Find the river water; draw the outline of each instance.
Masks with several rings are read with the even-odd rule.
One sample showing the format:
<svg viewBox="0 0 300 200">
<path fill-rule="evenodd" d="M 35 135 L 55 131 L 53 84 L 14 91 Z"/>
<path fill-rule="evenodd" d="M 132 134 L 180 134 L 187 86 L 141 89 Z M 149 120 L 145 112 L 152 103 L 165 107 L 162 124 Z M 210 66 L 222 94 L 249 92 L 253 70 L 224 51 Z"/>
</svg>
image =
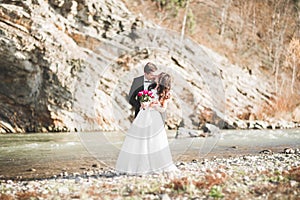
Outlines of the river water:
<svg viewBox="0 0 300 200">
<path fill-rule="evenodd" d="M 89 170 L 113 168 L 125 135 L 124 133 L 116 132 L 82 132 L 80 133 L 55 133 L 15 134 L 8 134 L 0 135 L 0 179 L 15 179 L 48 178 L 63 172 L 76 172 L 80 173 Z M 296 148 L 300 148 L 300 129 L 295 129 L 291 130 L 223 130 L 208 137 L 191 137 L 187 134 L 180 135 L 176 140 L 175 137 L 176 131 L 167 131 L 170 148 L 175 162 L 198 160 L 214 156 L 221 157 L 225 157 L 237 155 L 256 154 L 265 149 L 269 149 L 275 152 L 281 152 L 287 147 Z"/>
</svg>

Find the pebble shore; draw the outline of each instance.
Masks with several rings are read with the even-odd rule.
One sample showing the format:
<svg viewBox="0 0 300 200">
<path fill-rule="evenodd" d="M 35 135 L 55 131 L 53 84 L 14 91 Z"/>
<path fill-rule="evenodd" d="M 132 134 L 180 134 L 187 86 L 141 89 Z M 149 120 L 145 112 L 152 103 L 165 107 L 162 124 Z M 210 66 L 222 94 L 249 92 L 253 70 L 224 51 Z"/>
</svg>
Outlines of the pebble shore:
<svg viewBox="0 0 300 200">
<path fill-rule="evenodd" d="M 113 170 L 96 168 L 82 173 L 75 173 L 69 174 L 65 172 L 54 177 L 47 179 L 24 181 L 0 180 L 0 199 L 6 200 L 15 199 L 161 199 L 165 200 L 172 199 L 299 199 L 300 195 L 300 151 L 297 149 L 286 149 L 281 153 L 273 153 L 269 151 L 264 151 L 256 155 L 246 155 L 226 158 L 216 157 L 188 162 L 176 162 L 179 172 L 158 174 L 139 176 L 130 176 L 117 174 Z"/>
</svg>

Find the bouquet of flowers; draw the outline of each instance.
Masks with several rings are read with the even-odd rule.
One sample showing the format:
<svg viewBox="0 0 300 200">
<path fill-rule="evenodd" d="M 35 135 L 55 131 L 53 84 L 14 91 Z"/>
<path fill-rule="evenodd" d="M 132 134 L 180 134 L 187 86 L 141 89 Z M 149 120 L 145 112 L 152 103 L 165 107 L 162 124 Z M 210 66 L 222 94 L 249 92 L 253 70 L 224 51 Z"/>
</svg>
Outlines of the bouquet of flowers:
<svg viewBox="0 0 300 200">
<path fill-rule="evenodd" d="M 154 98 L 153 94 L 152 92 L 147 90 L 142 90 L 144 91 L 140 91 L 138 94 L 138 97 L 141 103 L 145 104 L 143 105 L 149 106 L 149 105 L 151 102 L 152 98 Z"/>
</svg>

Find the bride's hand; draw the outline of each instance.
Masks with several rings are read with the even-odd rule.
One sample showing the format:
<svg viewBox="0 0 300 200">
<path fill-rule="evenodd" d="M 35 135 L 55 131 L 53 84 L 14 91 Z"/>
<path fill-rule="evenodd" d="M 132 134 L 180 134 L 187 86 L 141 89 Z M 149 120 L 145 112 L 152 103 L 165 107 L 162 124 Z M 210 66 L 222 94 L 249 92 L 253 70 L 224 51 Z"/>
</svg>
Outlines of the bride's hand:
<svg viewBox="0 0 300 200">
<path fill-rule="evenodd" d="M 150 107 L 153 107 L 159 104 L 159 102 L 158 101 L 154 101 L 150 103 Z"/>
<path fill-rule="evenodd" d="M 140 109 L 145 109 L 146 107 L 146 106 L 142 101 L 141 104 Z"/>
</svg>

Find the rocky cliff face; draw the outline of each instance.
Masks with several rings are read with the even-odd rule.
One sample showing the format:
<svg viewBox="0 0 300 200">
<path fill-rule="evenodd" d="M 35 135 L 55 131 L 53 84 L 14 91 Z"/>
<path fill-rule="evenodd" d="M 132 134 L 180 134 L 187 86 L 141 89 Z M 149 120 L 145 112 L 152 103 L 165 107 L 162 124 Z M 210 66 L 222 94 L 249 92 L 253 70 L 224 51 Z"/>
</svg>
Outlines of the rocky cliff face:
<svg viewBox="0 0 300 200">
<path fill-rule="evenodd" d="M 132 113 L 126 99 L 129 88 L 133 77 L 142 74 L 143 65 L 150 60 L 159 66 L 161 71 L 166 71 L 172 74 L 174 78 L 174 84 L 173 91 L 174 97 L 168 113 L 167 124 L 170 128 L 176 128 L 183 120 L 187 128 L 198 128 L 205 122 L 211 122 L 223 127 L 238 127 L 245 128 L 250 126 L 246 122 L 239 119 L 242 114 L 244 119 L 254 119 L 262 104 L 272 104 L 273 91 L 269 81 L 257 72 L 247 71 L 229 63 L 228 60 L 205 47 L 195 43 L 187 38 L 183 39 L 176 33 L 165 30 L 143 19 L 130 13 L 121 1 L 113 0 L 76 0 L 72 1 L 56 0 L 45 1 L 41 0 L 3 0 L 0 4 L 0 121 L 0 132 L 29 132 L 110 130 L 125 129 L 129 126 Z"/>
</svg>

